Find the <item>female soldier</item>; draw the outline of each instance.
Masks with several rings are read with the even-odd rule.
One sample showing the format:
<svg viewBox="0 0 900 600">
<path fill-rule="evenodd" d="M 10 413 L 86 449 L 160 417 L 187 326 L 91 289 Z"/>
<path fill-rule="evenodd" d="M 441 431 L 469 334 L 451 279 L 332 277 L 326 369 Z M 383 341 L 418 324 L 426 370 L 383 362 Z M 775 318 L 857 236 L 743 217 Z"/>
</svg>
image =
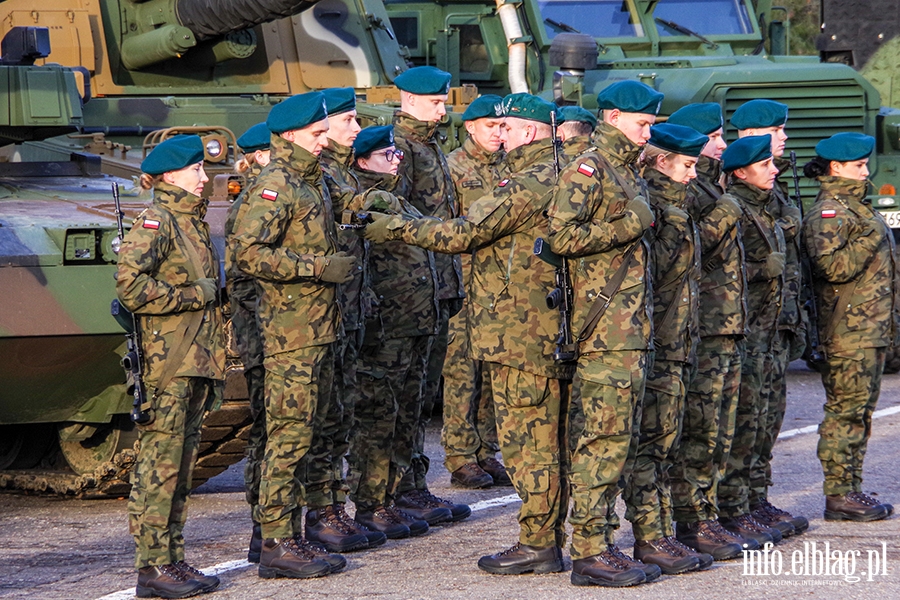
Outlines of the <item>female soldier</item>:
<svg viewBox="0 0 900 600">
<path fill-rule="evenodd" d="M 819 428 L 818 456 L 824 470 L 825 519 L 863 521 L 882 520 L 892 513 L 892 505 L 882 503 L 861 491 L 863 461 L 871 428 L 871 420 L 879 395 L 886 351 L 896 331 L 893 315 L 897 281 L 895 273 L 893 236 L 882 217 L 866 202 L 868 159 L 876 144 L 873 137 L 855 133 L 839 133 L 817 144 L 815 158 L 804 167 L 804 174 L 820 181 L 820 191 L 803 224 L 803 236 L 812 267 L 819 314 L 819 332 L 827 362 L 822 377 L 826 393 L 823 421 Z"/>
<path fill-rule="evenodd" d="M 128 507 L 130 530 L 136 542 L 137 597 L 181 598 L 213 590 L 220 582 L 185 563 L 183 531 L 186 515 L 186 500 L 198 451 L 203 414 L 221 398 L 224 362 L 221 314 L 217 301 L 219 264 L 205 220 L 206 202 L 200 195 L 208 179 L 203 168 L 204 147 L 198 135 L 173 137 L 158 145 L 142 163 L 141 187 L 154 190 L 153 204 L 136 218 L 122 242 L 118 257 L 117 294 L 123 305 L 140 317 L 144 361 L 143 365 L 151 422 L 139 426 L 140 449 L 132 476 L 132 489 Z"/>
<path fill-rule="evenodd" d="M 693 221 L 684 210 L 687 184 L 696 177 L 695 164 L 709 138 L 688 127 L 664 123 L 651 127 L 651 136 L 640 160 L 656 222 L 651 231 L 651 270 L 654 300 L 654 355 L 648 372 L 638 437 L 633 444 L 634 466 L 627 478 L 623 495 L 627 508 L 626 517 L 631 521 L 635 538 L 634 557 L 646 563 L 657 564 L 665 574 L 678 574 L 712 565 L 713 557 L 690 549 L 674 538 L 671 495 L 668 471 L 672 464 L 673 448 L 680 430 L 685 406 L 686 377 L 697 339 L 699 263 L 700 246 Z"/>
</svg>

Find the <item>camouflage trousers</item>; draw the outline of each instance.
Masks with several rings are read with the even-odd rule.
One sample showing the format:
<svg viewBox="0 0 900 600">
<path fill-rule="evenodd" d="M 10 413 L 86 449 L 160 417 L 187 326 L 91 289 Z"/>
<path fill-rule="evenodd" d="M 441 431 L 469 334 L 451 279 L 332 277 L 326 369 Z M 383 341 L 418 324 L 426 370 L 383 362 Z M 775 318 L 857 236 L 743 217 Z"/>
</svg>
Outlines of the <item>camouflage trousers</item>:
<svg viewBox="0 0 900 600">
<path fill-rule="evenodd" d="M 747 339 L 742 363 L 740 387 L 736 416 L 733 443 L 728 457 L 724 474 L 718 489 L 718 502 L 720 516 L 731 517 L 741 516 L 750 512 L 750 472 L 755 450 L 758 446 L 758 436 L 762 436 L 768 416 L 768 396 L 763 392 L 767 382 L 766 367 L 771 365 L 772 360 L 769 345 Z"/>
<path fill-rule="evenodd" d="M 265 370 L 263 366 L 257 366 L 244 370 L 244 376 L 247 383 L 252 421 L 245 452 L 246 460 L 244 472 L 245 496 L 252 512 L 259 503 L 259 493 L 262 465 L 264 459 L 266 443 L 265 394 Z"/>
<path fill-rule="evenodd" d="M 360 352 L 357 373 L 360 394 L 354 412 L 352 433 L 350 443 L 348 480 L 351 498 L 359 510 L 369 510 L 389 502 L 395 495 L 400 479 L 410 468 L 417 425 L 421 419 L 422 393 L 431 339 L 430 335 L 400 338 L 386 339 L 375 346 L 363 346 Z"/>
<path fill-rule="evenodd" d="M 430 464 L 430 459 L 424 452 L 426 426 L 432 415 L 436 404 L 441 401 L 442 395 L 441 378 L 448 347 L 450 314 L 455 314 L 462 300 L 452 299 L 439 300 L 438 333 L 432 338 L 422 395 L 422 405 L 419 419 L 415 426 L 415 433 L 411 466 L 400 482 L 397 492 L 399 494 L 415 489 L 427 489 L 426 477 Z"/>
<path fill-rule="evenodd" d="M 128 504 L 129 528 L 136 545 L 135 567 L 159 566 L 184 560 L 184 545 L 183 530 L 187 514 L 186 509 L 187 497 L 191 487 L 191 477 L 197 459 L 202 421 L 208 403 L 211 398 L 214 382 L 210 379 L 195 377 L 174 377 L 161 394 L 152 400 L 154 419 L 149 425 L 138 426 L 140 447 L 131 477 L 132 487 Z M 153 389 L 153 382 L 147 382 L 147 389 Z"/>
<path fill-rule="evenodd" d="M 635 350 L 594 353 L 580 356 L 573 384 L 572 407 L 569 414 L 574 414 L 573 424 L 584 421 L 579 431 L 572 431 L 570 436 L 578 438 L 571 455 L 570 483 L 573 505 L 569 519 L 573 527 L 573 537 L 570 552 L 573 559 L 587 558 L 602 553 L 614 539 L 614 531 L 619 527 L 619 519 L 615 512 L 615 504 L 620 488 L 620 479 L 629 477 L 635 456 L 631 440 L 636 437 L 645 385 L 645 373 L 648 357 L 647 352 Z"/>
<path fill-rule="evenodd" d="M 771 461 L 775 442 L 781 430 L 785 416 L 787 388 L 786 381 L 786 373 L 791 353 L 791 339 L 795 336 L 789 331 L 779 330 L 775 334 L 769 359 L 764 368 L 766 377 L 762 393 L 767 404 L 765 423 L 756 438 L 756 445 L 753 450 L 749 478 L 749 505 L 755 508 L 760 502 L 767 499 L 768 488 L 773 484 L 772 478 Z"/>
<path fill-rule="evenodd" d="M 681 438 L 675 449 L 674 461 L 670 474 L 674 521 L 689 523 L 718 518 L 718 486 L 725 470 L 735 432 L 735 424 L 741 376 L 742 342 L 730 336 L 712 336 L 701 338 L 697 348 L 697 364 L 689 376 Z"/>
<path fill-rule="evenodd" d="M 344 458 L 348 451 L 354 408 L 358 397 L 357 374 L 357 363 L 362 331 L 351 331 L 335 345 L 334 389 L 330 396 L 322 396 L 329 404 L 318 406 L 311 448 L 304 458 L 305 474 L 303 482 L 306 495 L 305 503 L 311 510 L 345 502 L 349 490 L 344 473 Z"/>
<path fill-rule="evenodd" d="M 871 421 L 879 396 L 886 355 L 886 348 L 863 348 L 852 351 L 827 352 L 827 369 L 822 376 L 826 397 L 823 420 L 818 429 L 819 437 L 817 452 L 824 474 L 824 495 L 841 495 L 854 491 L 861 491 L 863 463 L 871 430 Z"/>
<path fill-rule="evenodd" d="M 626 518 L 631 522 L 636 540 L 654 540 L 674 535 L 672 520 L 672 503 L 669 473 L 673 461 L 674 449 L 680 433 L 685 403 L 685 385 L 683 381 L 687 365 L 679 361 L 653 360 L 646 379 L 646 386 L 643 398 L 636 451 L 633 467 L 625 482 L 623 496 L 626 506 Z"/>
<path fill-rule="evenodd" d="M 328 404 L 333 388 L 334 344 L 297 349 L 265 358 L 266 418 L 267 442 L 261 474 L 260 497 L 255 516 L 261 526 L 263 538 L 285 538 L 302 531 L 297 527 L 301 522 L 304 493 L 305 466 L 302 460 L 311 447 L 317 408 Z"/>
<path fill-rule="evenodd" d="M 565 520 L 568 503 L 566 479 L 565 417 L 568 392 L 568 382 L 540 376 L 492 362 L 484 362 L 490 380 L 502 458 L 517 493 L 522 500 L 518 516 L 520 528 L 519 543 L 544 548 L 553 546 L 563 547 L 566 539 Z"/>
<path fill-rule="evenodd" d="M 471 359 L 466 320 L 466 310 L 464 309 L 449 319 L 448 349 L 443 371 L 444 386 L 443 399 L 443 422 L 441 442 L 445 452 L 445 465 L 450 474 L 468 463 L 477 463 L 495 456 L 499 449 L 494 412 L 494 405 L 487 376 L 483 372 L 482 361 Z"/>
</svg>

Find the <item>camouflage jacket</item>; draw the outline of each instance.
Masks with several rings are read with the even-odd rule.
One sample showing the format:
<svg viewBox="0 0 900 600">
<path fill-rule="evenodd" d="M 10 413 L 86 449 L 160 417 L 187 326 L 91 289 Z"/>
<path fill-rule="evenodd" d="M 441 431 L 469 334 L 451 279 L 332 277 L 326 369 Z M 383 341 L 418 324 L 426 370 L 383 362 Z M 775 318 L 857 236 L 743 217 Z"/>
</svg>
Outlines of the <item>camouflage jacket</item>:
<svg viewBox="0 0 900 600">
<path fill-rule="evenodd" d="M 373 315 L 366 320 L 366 344 L 373 343 L 378 340 L 436 334 L 438 308 L 437 303 L 437 275 L 434 256 L 432 252 L 397 241 L 391 241 L 381 244 L 369 244 L 369 263 L 370 283 L 374 297 Z M 356 168 L 354 172 L 365 189 L 375 188 L 394 193 L 399 177 Z M 406 212 L 418 216 L 422 215 L 415 208 L 403 199 L 399 198 Z"/>
<path fill-rule="evenodd" d="M 801 213 L 794 203 L 785 184 L 777 180 L 773 192 L 773 197 L 767 209 L 775 218 L 784 235 L 786 247 L 786 260 L 781 314 L 778 323 L 778 329 L 791 331 L 797 334 L 804 333 L 806 326 L 806 312 L 802 309 L 801 294 L 802 287 L 799 249 L 801 222 Z M 776 164 L 780 171 L 780 175 L 792 176 L 790 160 L 777 159 Z"/>
<path fill-rule="evenodd" d="M 225 225 L 226 253 L 225 265 L 226 271 L 226 284 L 231 307 L 231 318 L 235 345 L 245 370 L 263 365 L 263 343 L 257 315 L 257 306 L 259 295 L 259 289 L 256 281 L 238 268 L 236 258 L 237 246 L 233 235 L 237 225 L 247 214 L 246 190 L 253 185 L 262 169 L 258 164 L 254 164 L 245 175 L 243 191 L 228 209 Z"/>
<path fill-rule="evenodd" d="M 560 168 L 566 165 L 576 157 L 589 150 L 593 146 L 590 136 L 578 136 L 568 139 L 561 144 L 559 152 L 559 156 Z"/>
<path fill-rule="evenodd" d="M 329 138 L 329 145 L 321 151 L 320 161 L 324 172 L 323 179 L 328 189 L 337 222 L 341 221 L 342 210 L 360 211 L 364 196 L 360 192 L 360 185 L 355 175 L 350 168 L 354 158 L 352 148 L 341 145 Z M 350 282 L 341 285 L 339 298 L 343 319 L 344 330 L 355 331 L 362 327 L 371 300 L 368 285 L 367 261 L 368 243 L 352 230 L 337 230 L 338 249 L 356 256 L 363 267 Z"/>
<path fill-rule="evenodd" d="M 562 169 L 556 191 L 548 209 L 549 223 L 549 241 L 553 252 L 569 257 L 574 295 L 572 326 L 574 338 L 579 339 L 591 307 L 608 280 L 618 269 L 629 249 L 637 243 L 633 259 L 623 282 L 591 335 L 580 344 L 580 352 L 584 354 L 593 352 L 650 349 L 651 343 L 652 303 L 649 279 L 649 252 L 640 221 L 635 214 L 624 209 L 629 199 L 612 174 L 612 168 L 638 193 L 644 184 L 634 172 L 633 166 L 641 150 L 617 129 L 602 122 L 594 132 L 592 139 L 594 146 L 584 153 L 574 158 Z"/>
<path fill-rule="evenodd" d="M 247 192 L 248 213 L 238 224 L 234 236 L 237 246 L 237 261 L 240 269 L 258 279 L 261 291 L 258 313 L 264 336 L 265 355 L 269 356 L 301 348 L 327 344 L 335 341 L 341 331 L 335 284 L 320 281 L 316 258 L 336 253 L 337 247 L 334 214 L 327 191 L 322 185 L 322 170 L 317 158 L 302 148 L 278 136 L 272 136 L 271 162 L 261 173 L 256 182 Z"/>
<path fill-rule="evenodd" d="M 859 348 L 886 347 L 892 343 L 896 330 L 894 311 L 897 296 L 898 280 L 895 263 L 893 234 L 879 213 L 863 202 L 867 187 L 867 182 L 827 176 L 819 178 L 821 188 L 815 204 L 809 211 L 803 225 L 803 239 L 810 258 L 818 304 L 820 337 L 831 351 L 853 350 Z M 846 300 L 846 306 L 836 307 L 842 292 Z"/>
<path fill-rule="evenodd" d="M 221 310 L 216 303 L 203 304 L 201 291 L 194 281 L 203 278 L 219 278 L 219 263 L 217 254 L 211 242 L 208 225 L 204 220 L 207 208 L 206 201 L 177 187 L 161 182 L 155 186 L 153 203 L 135 219 L 130 230 L 124 237 L 118 256 L 116 287 L 119 299 L 126 308 L 140 316 L 144 362 L 144 376 L 148 385 L 159 381 L 168 355 L 177 344 L 176 333 L 190 312 L 203 311 L 203 320 L 197 335 L 174 376 L 224 379 L 225 357 Z M 193 246 L 202 265 L 192 265 L 183 244 L 185 240 Z"/>
<path fill-rule="evenodd" d="M 724 192 L 719 183 L 721 174 L 721 162 L 701 155 L 697 164 L 697 177 L 688 187 L 687 208 L 697 228 L 701 249 L 701 276 L 699 286 L 699 312 L 700 316 L 699 333 L 702 338 L 722 335 L 743 337 L 746 333 L 747 317 L 746 292 L 747 288 L 746 277 L 743 266 L 744 254 L 740 228 L 740 215 L 718 202 Z"/>
<path fill-rule="evenodd" d="M 546 139 L 512 150 L 505 159 L 511 175 L 496 184 L 491 194 L 474 203 L 466 216 L 447 221 L 428 219 L 413 220 L 402 226 L 402 240 L 440 252 L 474 251 L 467 319 L 472 358 L 501 364 L 546 377 L 570 378 L 572 368 L 556 364 L 552 358 L 559 329 L 559 311 L 546 309 L 545 296 L 554 286 L 554 269 L 533 254 L 534 241 L 545 234 L 547 222 L 544 211 L 552 195 L 555 177 L 550 140 Z"/>
<path fill-rule="evenodd" d="M 697 232 L 692 219 L 685 211 L 686 185 L 677 182 L 655 169 L 649 168 L 644 171 L 650 202 L 656 216 L 656 223 L 651 229 L 651 272 L 653 284 L 654 346 L 656 360 L 690 362 L 699 337 L 698 322 L 699 316 L 698 309 L 700 266 L 700 246 Z"/>
<path fill-rule="evenodd" d="M 406 154 L 398 169 L 399 181 L 396 194 L 404 198 L 424 215 L 436 217 L 443 220 L 455 218 L 460 215 L 460 208 L 447 161 L 436 139 L 438 123 L 431 123 L 420 121 L 398 110 L 393 117 L 395 146 Z M 439 281 L 438 297 L 443 300 L 465 297 L 464 280 L 462 274 L 460 256 L 435 255 Z"/>
<path fill-rule="evenodd" d="M 745 254 L 744 266 L 747 278 L 747 304 L 748 308 L 747 337 L 748 343 L 758 347 L 767 347 L 771 343 L 781 310 L 784 279 L 784 273 L 772 279 L 765 272 L 766 259 L 773 252 L 785 252 L 785 243 L 781 229 L 767 209 L 771 200 L 771 191 L 758 188 L 733 177 L 727 191 L 742 207 L 741 227 L 742 241 Z"/>
</svg>

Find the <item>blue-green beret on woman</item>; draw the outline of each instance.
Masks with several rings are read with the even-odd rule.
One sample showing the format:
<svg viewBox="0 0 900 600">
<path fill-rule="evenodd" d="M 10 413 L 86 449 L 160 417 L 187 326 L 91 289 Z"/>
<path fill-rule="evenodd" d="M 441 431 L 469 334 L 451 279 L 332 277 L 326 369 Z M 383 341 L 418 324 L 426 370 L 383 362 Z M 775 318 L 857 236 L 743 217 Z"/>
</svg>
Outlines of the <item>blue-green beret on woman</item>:
<svg viewBox="0 0 900 600">
<path fill-rule="evenodd" d="M 204 157 L 204 147 L 201 138 L 196 135 L 179 135 L 168 139 L 157 145 L 141 163 L 141 170 L 145 173 L 155 176 L 172 171 L 176 171 L 203 161 Z"/>
<path fill-rule="evenodd" d="M 666 122 L 658 125 L 650 126 L 651 136 L 648 143 L 661 149 L 671 152 L 691 157 L 698 157 L 709 140 L 708 136 L 700 133 L 692 128 Z"/>
<path fill-rule="evenodd" d="M 354 141 L 353 146 L 356 157 L 364 157 L 379 149 L 386 148 L 394 145 L 393 126 L 391 125 L 373 126 L 362 129 Z"/>
<path fill-rule="evenodd" d="M 244 153 L 251 153 L 260 150 L 265 150 L 269 149 L 271 138 L 271 132 L 265 122 L 261 122 L 251 127 L 242 135 L 237 140 L 237 144 Z"/>
<path fill-rule="evenodd" d="M 760 136 L 749 136 L 741 138 L 729 145 L 722 155 L 723 170 L 729 172 L 764 160 L 772 156 L 771 147 L 771 135 L 767 134 Z"/>
<path fill-rule="evenodd" d="M 875 149 L 875 137 L 853 132 L 845 132 L 836 134 L 818 143 L 815 148 L 817 156 L 828 161 L 847 162 L 859 160 L 869 157 Z"/>
<path fill-rule="evenodd" d="M 693 103 L 680 108 L 671 115 L 666 122 L 672 124 L 690 127 L 702 134 L 709 135 L 723 127 L 723 116 L 721 106 L 717 103 Z"/>
<path fill-rule="evenodd" d="M 270 110 L 266 123 L 272 132 L 278 134 L 288 131 L 300 129 L 327 118 L 324 95 L 320 92 L 309 92 L 290 97 L 276 105 Z"/>
<path fill-rule="evenodd" d="M 597 99 L 599 109 L 617 109 L 623 112 L 633 113 L 658 114 L 664 95 L 643 83 L 632 80 L 623 80 L 610 85 L 599 93 Z"/>
</svg>

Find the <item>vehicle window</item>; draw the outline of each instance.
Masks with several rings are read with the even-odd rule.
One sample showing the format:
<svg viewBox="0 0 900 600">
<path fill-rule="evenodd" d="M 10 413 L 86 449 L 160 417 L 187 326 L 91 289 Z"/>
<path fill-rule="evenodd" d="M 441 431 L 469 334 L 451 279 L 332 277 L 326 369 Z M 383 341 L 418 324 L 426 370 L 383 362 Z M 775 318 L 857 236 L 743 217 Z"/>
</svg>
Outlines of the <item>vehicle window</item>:
<svg viewBox="0 0 900 600">
<path fill-rule="evenodd" d="M 743 0 L 659 0 L 654 11 L 654 18 L 671 21 L 698 34 L 707 35 L 750 34 L 754 31 Z M 686 33 L 680 32 L 657 21 L 657 27 L 660 36 L 682 36 Z"/>
<path fill-rule="evenodd" d="M 574 32 L 587 34 L 597 38 L 624 37 L 644 37 L 643 27 L 634 12 L 633 2 L 624 0 L 539 0 L 538 3 L 547 33 L 550 39 L 563 32 Z"/>
</svg>

